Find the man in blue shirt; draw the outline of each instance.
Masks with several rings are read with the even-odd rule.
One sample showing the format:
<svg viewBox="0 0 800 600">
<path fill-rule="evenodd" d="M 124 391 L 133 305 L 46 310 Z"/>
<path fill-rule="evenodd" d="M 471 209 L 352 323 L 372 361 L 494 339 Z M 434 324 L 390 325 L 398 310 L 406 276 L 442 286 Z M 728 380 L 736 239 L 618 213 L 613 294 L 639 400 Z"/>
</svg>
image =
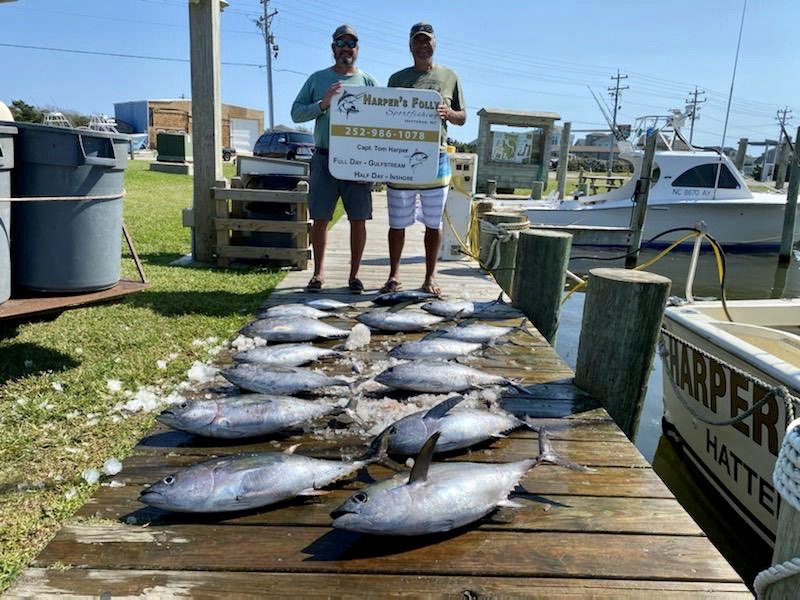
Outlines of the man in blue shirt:
<svg viewBox="0 0 800 600">
<path fill-rule="evenodd" d="M 340 92 L 343 85 L 376 86 L 375 79 L 355 66 L 359 47 L 356 31 L 350 25 L 341 25 L 333 33 L 332 51 L 335 62 L 333 66 L 313 73 L 302 87 L 292 106 L 291 115 L 294 123 L 316 120 L 314 133 L 316 149 L 310 165 L 309 198 L 309 213 L 313 221 L 311 237 L 314 261 L 314 273 L 307 286 L 307 291 L 320 291 L 324 282 L 324 259 L 327 240 L 327 229 L 335 208 L 337 200 L 341 196 L 350 224 L 351 265 L 348 286 L 352 293 L 363 293 L 363 284 L 357 277 L 366 240 L 366 220 L 372 218 L 371 184 L 367 182 L 346 181 L 332 177 L 328 169 L 329 151 L 329 114 L 331 99 Z"/>
</svg>

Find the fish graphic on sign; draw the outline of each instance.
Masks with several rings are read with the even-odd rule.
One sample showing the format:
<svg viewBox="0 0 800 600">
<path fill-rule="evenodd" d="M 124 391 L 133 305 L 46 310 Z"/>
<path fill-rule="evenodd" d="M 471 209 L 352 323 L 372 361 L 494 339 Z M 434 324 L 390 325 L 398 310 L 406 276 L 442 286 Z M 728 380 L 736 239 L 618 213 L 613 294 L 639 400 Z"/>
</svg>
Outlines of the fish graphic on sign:
<svg viewBox="0 0 800 600">
<path fill-rule="evenodd" d="M 429 158 L 428 154 L 417 149 L 414 153 L 409 156 L 409 163 L 412 169 L 413 169 L 422 164 Z"/>
<path fill-rule="evenodd" d="M 345 90 L 337 102 L 337 108 L 339 112 L 344 113 L 348 118 L 351 113 L 357 113 L 359 110 L 356 105 L 356 101 L 364 94 L 353 94 Z"/>
</svg>

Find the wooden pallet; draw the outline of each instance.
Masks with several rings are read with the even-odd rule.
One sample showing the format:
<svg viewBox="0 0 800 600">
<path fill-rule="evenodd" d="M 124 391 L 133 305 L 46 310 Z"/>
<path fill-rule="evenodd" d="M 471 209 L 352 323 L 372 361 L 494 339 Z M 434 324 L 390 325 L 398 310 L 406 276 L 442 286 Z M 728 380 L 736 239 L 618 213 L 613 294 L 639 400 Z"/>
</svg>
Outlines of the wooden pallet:
<svg viewBox="0 0 800 600">
<path fill-rule="evenodd" d="M 296 270 L 304 270 L 311 257 L 309 245 L 310 222 L 308 218 L 308 187 L 306 182 L 300 182 L 297 191 L 282 191 L 220 187 L 214 187 L 212 190 L 216 206 L 215 226 L 217 235 L 216 248 L 218 264 L 225 267 L 229 266 L 230 260 L 235 258 L 268 261 L 282 265 L 287 265 Z M 241 218 L 241 205 L 245 202 L 280 203 L 293 206 L 297 219 L 292 221 L 251 219 Z M 234 244 L 233 232 L 292 234 L 292 243 L 290 248 Z M 236 185 L 239 179 L 235 179 L 232 183 Z"/>
</svg>

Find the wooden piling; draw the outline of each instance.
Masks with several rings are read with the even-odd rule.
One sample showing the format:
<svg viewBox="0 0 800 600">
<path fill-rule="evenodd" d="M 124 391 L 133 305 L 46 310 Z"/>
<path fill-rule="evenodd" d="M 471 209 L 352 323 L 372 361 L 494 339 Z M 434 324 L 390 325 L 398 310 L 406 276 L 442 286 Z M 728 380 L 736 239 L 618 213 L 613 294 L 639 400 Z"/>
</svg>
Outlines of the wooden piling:
<svg viewBox="0 0 800 600">
<path fill-rule="evenodd" d="M 517 244 L 516 257 L 511 297 L 514 303 L 551 344 L 554 340 L 557 330 L 561 301 L 571 249 L 572 235 L 564 232 L 536 229 L 529 229 L 520 232 Z"/>
<path fill-rule="evenodd" d="M 507 294 L 511 295 L 518 242 L 518 232 L 528 229 L 530 225 L 528 218 L 523 213 L 515 212 L 491 212 L 484 215 L 483 221 L 489 225 L 481 226 L 479 262 L 484 269 L 492 273 L 497 283 Z M 497 233 L 492 231 L 493 226 L 500 226 L 511 235 L 506 239 L 499 238 Z"/>
<path fill-rule="evenodd" d="M 637 266 L 638 257 L 647 209 L 648 200 L 651 183 L 652 171 L 656 146 L 657 132 L 652 132 L 646 139 L 645 149 L 640 177 L 636 189 L 634 197 L 635 208 L 631 216 L 630 228 L 632 232 L 629 248 L 629 254 L 626 258 L 625 265 L 628 269 Z"/>
<path fill-rule="evenodd" d="M 599 268 L 590 270 L 578 351 L 574 384 L 599 398 L 617 424 L 629 438 L 633 441 L 641 412 L 663 313 L 671 282 L 668 278 L 647 272 L 613 268 Z"/>
<path fill-rule="evenodd" d="M 791 166 L 791 171 L 789 183 L 787 190 L 787 200 L 784 215 L 784 220 L 781 243 L 781 247 L 779 252 L 778 263 L 786 265 L 790 264 L 794 239 L 794 231 L 796 215 L 798 189 L 800 186 L 800 151 L 795 143 L 794 151 Z M 795 138 L 796 142 L 800 133 L 800 128 L 799 126 Z"/>
<path fill-rule="evenodd" d="M 531 199 L 536 200 L 541 200 L 543 192 L 544 186 L 543 182 L 536 180 L 535 179 L 532 183 L 531 195 Z"/>
<path fill-rule="evenodd" d="M 569 153 L 569 144 L 571 132 L 571 122 L 565 122 L 561 132 L 560 149 L 557 171 L 557 189 L 558 197 L 563 200 L 565 198 L 566 184 L 566 177 L 568 169 Z"/>
<path fill-rule="evenodd" d="M 745 158 L 746 158 L 746 152 L 749 140 L 746 138 L 740 138 L 739 143 L 735 160 L 735 166 L 740 172 L 743 171 Z"/>
<path fill-rule="evenodd" d="M 782 191 L 785 181 L 785 177 L 790 155 L 789 150 L 789 140 L 784 139 L 778 147 L 778 157 L 775 169 L 775 188 Z"/>
<path fill-rule="evenodd" d="M 788 500 L 782 493 L 782 498 L 778 518 L 778 523 L 772 561 L 773 566 L 795 559 L 800 556 L 800 511 L 792 505 L 797 503 L 796 498 Z M 764 596 L 765 600 L 778 600 L 796 598 L 800 587 L 800 575 L 796 574 L 773 583 L 767 587 Z M 784 438 L 773 478 L 777 486 L 778 475 L 783 465 L 789 469 L 797 469 L 791 456 L 795 453 L 792 445 L 787 443 L 797 436 L 796 429 L 800 422 L 794 420 L 787 430 Z M 791 482 L 797 485 L 800 481 L 790 477 Z"/>
</svg>

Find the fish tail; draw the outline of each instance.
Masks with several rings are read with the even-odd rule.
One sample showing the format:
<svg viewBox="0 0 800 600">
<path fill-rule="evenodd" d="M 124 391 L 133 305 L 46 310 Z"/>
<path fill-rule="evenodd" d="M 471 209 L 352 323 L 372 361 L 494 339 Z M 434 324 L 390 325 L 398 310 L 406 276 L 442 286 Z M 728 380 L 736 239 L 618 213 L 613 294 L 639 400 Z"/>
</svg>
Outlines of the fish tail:
<svg viewBox="0 0 800 600">
<path fill-rule="evenodd" d="M 538 429 L 539 441 L 539 455 L 536 460 L 536 464 L 540 464 L 544 462 L 564 467 L 576 471 L 587 472 L 595 470 L 585 466 L 569 461 L 557 454 L 552 448 L 547 432 L 543 426 Z"/>
<path fill-rule="evenodd" d="M 519 382 L 511 380 L 507 380 L 507 385 L 508 385 L 521 393 L 525 395 L 532 396 L 535 394 Z"/>
</svg>

